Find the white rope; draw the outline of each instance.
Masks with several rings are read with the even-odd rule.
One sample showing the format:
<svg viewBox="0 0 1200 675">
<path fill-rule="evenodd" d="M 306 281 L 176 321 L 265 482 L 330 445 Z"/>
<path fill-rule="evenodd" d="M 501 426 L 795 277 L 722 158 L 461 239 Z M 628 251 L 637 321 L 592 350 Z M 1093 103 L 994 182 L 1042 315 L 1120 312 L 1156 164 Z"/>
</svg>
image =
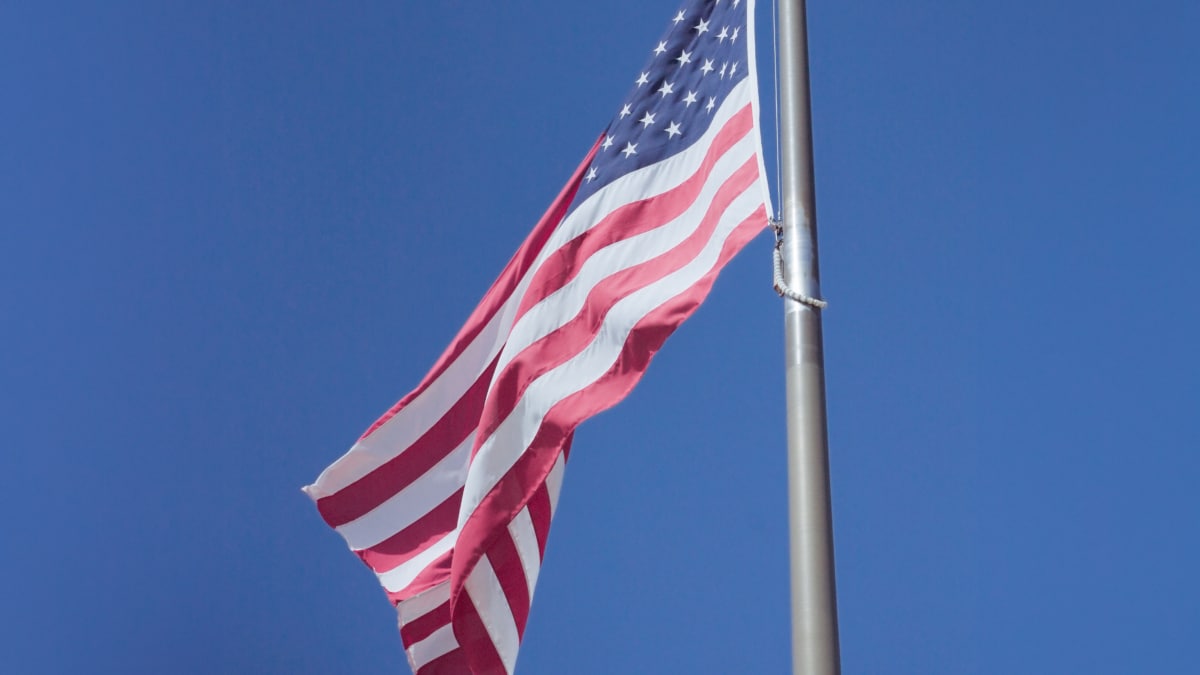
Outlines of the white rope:
<svg viewBox="0 0 1200 675">
<path fill-rule="evenodd" d="M 774 290 L 782 297 L 819 310 L 826 308 L 828 303 L 821 299 L 811 297 L 795 291 L 787 284 L 784 274 L 782 223 L 779 219 L 769 221 L 774 229 L 776 242 L 773 253 Z M 777 19 L 777 3 L 772 2 L 772 42 L 774 73 L 775 123 L 776 173 L 776 194 L 782 202 L 782 158 L 779 150 L 781 137 L 780 114 L 780 104 L 779 53 Z"/>
<path fill-rule="evenodd" d="M 783 229 L 781 221 L 772 220 L 771 224 L 774 230 L 776 239 L 773 256 L 774 289 L 780 296 L 819 310 L 825 309 L 829 304 L 824 300 L 805 295 L 794 290 L 787 284 L 784 274 L 784 265 L 782 249 L 783 245 Z"/>
</svg>

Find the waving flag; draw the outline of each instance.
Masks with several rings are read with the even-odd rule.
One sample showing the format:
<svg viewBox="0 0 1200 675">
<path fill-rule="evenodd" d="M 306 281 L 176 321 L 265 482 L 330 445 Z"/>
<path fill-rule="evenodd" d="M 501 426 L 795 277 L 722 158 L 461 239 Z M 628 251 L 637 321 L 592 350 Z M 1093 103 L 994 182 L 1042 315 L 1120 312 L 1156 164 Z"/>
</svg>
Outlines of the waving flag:
<svg viewBox="0 0 1200 675">
<path fill-rule="evenodd" d="M 707 0 L 677 11 L 615 118 L 427 376 L 306 489 L 323 517 L 375 573 L 398 611 L 401 636 L 413 670 L 419 674 L 512 674 L 541 563 L 574 429 L 584 420 L 618 402 L 631 390 L 667 337 L 700 305 L 723 265 L 769 222 L 757 122 L 752 0 Z"/>
</svg>

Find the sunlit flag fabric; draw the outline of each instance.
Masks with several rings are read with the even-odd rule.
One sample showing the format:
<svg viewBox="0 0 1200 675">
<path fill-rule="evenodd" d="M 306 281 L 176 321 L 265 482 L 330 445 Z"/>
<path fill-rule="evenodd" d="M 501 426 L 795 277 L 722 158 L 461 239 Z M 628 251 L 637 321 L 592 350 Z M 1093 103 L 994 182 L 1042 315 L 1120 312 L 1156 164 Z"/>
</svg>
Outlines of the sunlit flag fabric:
<svg viewBox="0 0 1200 675">
<path fill-rule="evenodd" d="M 750 0 L 710 0 L 679 9 L 613 121 L 424 380 L 371 427 L 351 449 L 306 489 L 324 518 L 375 573 L 398 612 L 401 636 L 412 668 L 419 675 L 512 673 L 539 572 L 573 434 L 580 422 L 618 402 L 633 387 L 669 334 L 700 305 L 723 265 L 767 225 L 769 204 L 763 179 Z"/>
</svg>

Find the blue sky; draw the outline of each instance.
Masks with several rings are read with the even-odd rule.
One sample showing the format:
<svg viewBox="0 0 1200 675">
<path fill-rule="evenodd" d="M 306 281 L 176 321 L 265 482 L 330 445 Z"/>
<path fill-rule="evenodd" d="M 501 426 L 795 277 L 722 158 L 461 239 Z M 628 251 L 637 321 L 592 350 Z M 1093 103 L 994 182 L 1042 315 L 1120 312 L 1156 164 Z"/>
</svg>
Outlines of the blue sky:
<svg viewBox="0 0 1200 675">
<path fill-rule="evenodd" d="M 0 9 L 0 422 L 6 432 L 0 647 L 7 673 L 406 673 L 393 615 L 377 586 L 299 490 L 422 376 L 614 112 L 676 5 L 634 0 L 592 3 L 6 2 Z M 836 549 L 845 673 L 1181 673 L 1193 670 L 1200 609 L 1198 521 L 1200 326 L 1196 311 L 1200 156 L 1200 5 L 1192 2 L 811 2 L 810 17 L 818 187 Z M 781 304 L 770 288 L 770 239 L 764 234 L 726 269 L 705 306 L 670 340 L 629 400 L 580 428 L 518 667 L 522 673 L 781 673 L 789 668 Z M 759 3 L 761 58 L 770 56 L 770 3 Z M 769 62 L 762 62 L 763 96 L 772 99 Z"/>
</svg>

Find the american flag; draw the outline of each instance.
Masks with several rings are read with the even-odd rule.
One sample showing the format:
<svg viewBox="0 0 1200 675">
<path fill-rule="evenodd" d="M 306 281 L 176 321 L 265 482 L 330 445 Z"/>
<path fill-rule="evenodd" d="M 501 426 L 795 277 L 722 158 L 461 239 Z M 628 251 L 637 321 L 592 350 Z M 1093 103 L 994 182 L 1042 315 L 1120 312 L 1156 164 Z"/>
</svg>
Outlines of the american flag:
<svg viewBox="0 0 1200 675">
<path fill-rule="evenodd" d="M 752 0 L 696 1 L 675 13 L 614 119 L 424 380 L 364 433 L 355 445 L 306 489 L 323 517 L 374 572 L 397 609 L 401 636 L 412 668 L 417 675 L 513 673 L 575 429 L 583 420 L 617 403 L 634 386 L 663 342 L 702 302 L 723 265 L 768 224 L 768 208 L 757 122 Z"/>
</svg>

